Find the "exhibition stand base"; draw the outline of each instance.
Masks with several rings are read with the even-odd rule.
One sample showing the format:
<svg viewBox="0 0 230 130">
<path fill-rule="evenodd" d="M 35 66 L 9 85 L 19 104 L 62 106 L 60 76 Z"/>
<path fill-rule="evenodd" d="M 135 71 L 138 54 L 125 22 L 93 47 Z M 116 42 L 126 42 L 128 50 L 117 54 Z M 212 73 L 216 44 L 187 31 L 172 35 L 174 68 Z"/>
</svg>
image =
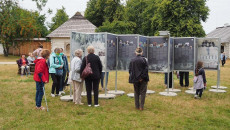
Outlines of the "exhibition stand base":
<svg viewBox="0 0 230 130">
<path fill-rule="evenodd" d="M 130 93 L 126 95 L 129 96 L 127 97 L 134 98 L 134 93 Z"/>
<path fill-rule="evenodd" d="M 175 89 L 171 88 L 170 87 L 169 92 L 181 92 L 181 90 L 179 89 Z M 167 89 L 164 90 L 167 91 Z"/>
<path fill-rule="evenodd" d="M 102 99 L 114 99 L 116 96 L 117 95 L 111 94 L 99 94 L 99 98 Z"/>
<path fill-rule="evenodd" d="M 114 90 L 110 90 L 109 89 L 108 94 L 120 95 L 124 95 L 126 93 L 124 91 L 116 90 L 118 91 Z"/>
<path fill-rule="evenodd" d="M 156 91 L 148 90 L 147 90 L 146 94 L 154 94 L 155 92 Z"/>
<path fill-rule="evenodd" d="M 196 93 L 196 91 L 192 89 L 193 90 L 186 90 L 185 93 L 190 94 L 191 94 L 195 95 Z"/>
<path fill-rule="evenodd" d="M 210 92 L 221 93 L 225 93 L 226 91 L 225 90 L 217 89 L 209 89 Z"/>
<path fill-rule="evenodd" d="M 218 89 L 227 89 L 227 87 L 223 86 L 219 86 Z M 211 88 L 216 89 L 217 89 L 217 86 L 211 86 Z"/>
<path fill-rule="evenodd" d="M 69 96 L 71 95 L 67 95 L 60 97 L 61 102 L 62 101 L 66 101 L 66 102 L 74 100 L 73 99 L 73 95 Z"/>
<path fill-rule="evenodd" d="M 160 92 L 159 94 L 163 96 L 177 96 L 177 94 L 173 92 Z"/>
<path fill-rule="evenodd" d="M 83 92 L 82 91 L 81 96 L 87 96 L 87 92 Z M 94 95 L 93 91 L 92 94 L 93 95 Z"/>
</svg>

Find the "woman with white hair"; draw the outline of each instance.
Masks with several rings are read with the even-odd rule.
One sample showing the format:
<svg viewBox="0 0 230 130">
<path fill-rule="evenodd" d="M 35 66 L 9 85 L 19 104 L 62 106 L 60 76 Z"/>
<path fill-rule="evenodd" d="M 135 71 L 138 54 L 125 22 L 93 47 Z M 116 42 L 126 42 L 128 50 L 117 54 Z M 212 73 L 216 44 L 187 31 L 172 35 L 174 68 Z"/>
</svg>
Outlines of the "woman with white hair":
<svg viewBox="0 0 230 130">
<path fill-rule="evenodd" d="M 92 46 L 88 46 L 87 51 L 88 51 L 88 55 L 83 59 L 80 71 L 80 73 L 81 75 L 83 71 L 86 66 L 86 62 L 91 64 L 92 72 L 94 73 L 85 78 L 86 89 L 87 93 L 87 99 L 89 108 L 91 105 L 92 107 L 92 98 L 91 100 L 92 94 L 91 96 L 92 89 L 94 93 L 94 106 L 97 107 L 99 106 L 98 101 L 98 92 L 100 79 L 102 71 L 102 64 L 100 59 L 99 56 L 95 55 L 94 52 L 94 47 Z"/>
<path fill-rule="evenodd" d="M 71 75 L 71 79 L 73 82 L 73 89 L 74 87 L 73 96 L 73 101 L 74 103 L 79 105 L 83 105 L 83 103 L 81 103 L 81 96 L 83 84 L 83 82 L 80 76 L 80 70 L 82 63 L 82 55 L 83 51 L 81 49 L 77 49 L 75 52 L 75 57 L 72 59 L 71 64 L 71 70 L 72 74 Z"/>
</svg>

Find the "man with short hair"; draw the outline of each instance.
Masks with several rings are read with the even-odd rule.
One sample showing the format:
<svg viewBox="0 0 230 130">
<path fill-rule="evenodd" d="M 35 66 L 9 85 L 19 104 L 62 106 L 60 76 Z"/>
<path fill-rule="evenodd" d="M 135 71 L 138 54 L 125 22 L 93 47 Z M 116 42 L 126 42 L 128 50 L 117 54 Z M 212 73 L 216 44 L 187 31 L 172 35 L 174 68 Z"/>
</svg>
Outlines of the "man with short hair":
<svg viewBox="0 0 230 130">
<path fill-rule="evenodd" d="M 129 83 L 132 83 L 134 85 L 134 89 L 135 103 L 136 109 L 141 110 L 143 110 L 145 101 L 146 94 L 147 88 L 147 84 L 149 80 L 148 71 L 148 66 L 147 59 L 143 57 L 142 58 L 143 52 L 142 48 L 138 47 L 135 52 L 136 53 L 136 57 L 135 58 L 131 60 L 129 67 L 129 75 L 130 73 L 129 79 Z M 140 102 L 139 100 L 140 98 Z"/>
</svg>

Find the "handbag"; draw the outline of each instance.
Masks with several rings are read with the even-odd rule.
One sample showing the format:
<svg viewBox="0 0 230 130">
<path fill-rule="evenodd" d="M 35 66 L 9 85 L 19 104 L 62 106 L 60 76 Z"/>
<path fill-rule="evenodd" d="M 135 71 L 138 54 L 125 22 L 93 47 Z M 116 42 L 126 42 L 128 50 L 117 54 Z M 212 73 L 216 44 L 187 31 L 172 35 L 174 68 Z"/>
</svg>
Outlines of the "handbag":
<svg viewBox="0 0 230 130">
<path fill-rule="evenodd" d="M 83 71 L 81 75 L 81 78 L 84 79 L 90 75 L 93 74 L 92 69 L 90 63 L 88 63 L 88 59 L 86 55 L 86 66 Z"/>
<path fill-rule="evenodd" d="M 64 75 L 63 74 L 63 67 L 62 69 L 58 68 L 55 69 L 56 71 L 55 75 L 60 76 Z M 54 62 L 56 65 L 55 60 L 55 56 L 54 58 Z"/>
</svg>

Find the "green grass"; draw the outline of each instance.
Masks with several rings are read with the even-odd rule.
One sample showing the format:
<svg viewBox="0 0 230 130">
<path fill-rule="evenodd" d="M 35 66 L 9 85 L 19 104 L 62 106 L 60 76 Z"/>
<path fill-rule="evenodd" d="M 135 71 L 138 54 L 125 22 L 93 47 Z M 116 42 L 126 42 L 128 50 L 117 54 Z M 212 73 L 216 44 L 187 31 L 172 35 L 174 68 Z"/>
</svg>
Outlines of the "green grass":
<svg viewBox="0 0 230 130">
<path fill-rule="evenodd" d="M 0 65 L 0 129 L 80 129 L 189 129 L 228 130 L 230 127 L 230 90 L 227 90 L 227 93 L 212 93 L 206 90 L 201 100 L 195 100 L 192 95 L 189 95 L 184 92 L 186 89 L 182 87 L 182 92 L 175 97 L 168 97 L 160 96 L 158 93 L 164 90 L 164 75 L 159 73 L 150 73 L 150 81 L 148 85 L 148 89 L 157 91 L 157 93 L 146 97 L 145 110 L 143 111 L 139 111 L 135 110 L 133 98 L 129 98 L 125 95 L 116 97 L 115 99 L 109 100 L 98 100 L 101 106 L 98 108 L 89 107 L 85 105 L 81 106 L 74 105 L 72 102 L 63 102 L 57 97 L 53 98 L 50 96 L 51 86 L 51 82 L 46 85 L 46 94 L 50 112 L 35 110 L 35 83 L 32 76 L 26 77 L 27 76 L 22 77 L 16 74 L 17 72 L 17 65 Z M 124 90 L 126 93 L 133 92 L 133 86 L 128 83 L 128 72 L 118 72 L 118 90 Z M 227 65 L 225 67 L 221 67 L 221 85 L 226 86 L 230 86 L 230 79 L 229 75 L 230 69 L 230 61 L 227 61 Z M 206 71 L 208 89 L 212 85 L 216 84 L 216 71 Z M 114 89 L 115 81 L 115 72 L 111 72 L 108 85 L 110 90 Z M 175 87 L 180 89 L 179 82 L 174 76 L 175 82 Z M 86 97 L 83 97 L 83 103 L 86 103 Z M 45 106 L 44 97 L 41 105 Z M 192 85 L 192 76 L 190 79 L 190 85 Z"/>
<path fill-rule="evenodd" d="M 16 56 L 10 55 L 7 57 L 3 56 L 5 55 L 0 55 L 0 62 L 16 62 L 16 60 L 20 59 L 20 56 Z"/>
</svg>

